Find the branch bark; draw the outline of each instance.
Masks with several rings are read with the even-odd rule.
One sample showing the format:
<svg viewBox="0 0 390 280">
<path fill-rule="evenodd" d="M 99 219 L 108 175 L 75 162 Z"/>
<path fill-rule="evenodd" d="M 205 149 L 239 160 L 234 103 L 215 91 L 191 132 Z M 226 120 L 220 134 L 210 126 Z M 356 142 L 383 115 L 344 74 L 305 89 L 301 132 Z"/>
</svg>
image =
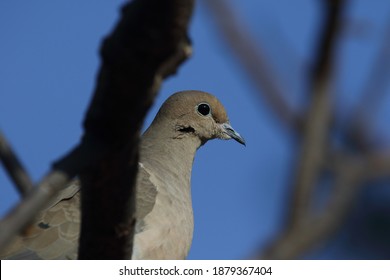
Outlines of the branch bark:
<svg viewBox="0 0 390 280">
<path fill-rule="evenodd" d="M 79 252 L 79 259 L 127 259 L 131 257 L 134 219 L 133 215 L 135 194 L 133 189 L 138 165 L 138 143 L 141 126 L 147 111 L 151 105 L 163 79 L 174 72 L 181 62 L 188 57 L 190 48 L 187 35 L 187 29 L 194 1 L 172 0 L 136 0 L 126 5 L 122 10 L 122 16 L 113 33 L 104 41 L 101 51 L 103 63 L 101 67 L 93 100 L 84 122 L 85 134 L 82 140 L 88 147 L 96 143 L 110 151 L 80 174 L 82 186 L 82 223 Z"/>
<path fill-rule="evenodd" d="M 104 41 L 101 50 L 102 65 L 99 72 L 96 89 L 84 121 L 84 134 L 80 144 L 70 153 L 53 165 L 53 169 L 23 201 L 13 209 L 0 224 L 0 250 L 16 234 L 22 230 L 46 204 L 76 176 L 80 176 L 82 187 L 82 221 L 79 252 L 79 259 L 127 259 L 131 257 L 134 219 L 134 185 L 138 164 L 138 143 L 142 124 L 147 111 L 150 107 L 164 78 L 175 73 L 180 64 L 191 55 L 191 48 L 188 38 L 187 29 L 194 4 L 194 0 L 135 0 L 123 7 L 119 22 L 111 34 Z"/>
</svg>

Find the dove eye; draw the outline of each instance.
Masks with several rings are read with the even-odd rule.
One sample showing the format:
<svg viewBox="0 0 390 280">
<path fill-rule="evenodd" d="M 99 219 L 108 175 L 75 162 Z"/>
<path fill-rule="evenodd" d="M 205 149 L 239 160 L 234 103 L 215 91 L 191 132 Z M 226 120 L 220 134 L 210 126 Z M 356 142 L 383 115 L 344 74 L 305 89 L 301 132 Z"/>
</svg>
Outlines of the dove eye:
<svg viewBox="0 0 390 280">
<path fill-rule="evenodd" d="M 211 110 L 209 104 L 205 103 L 200 103 L 199 105 L 198 103 L 197 110 L 201 115 L 206 116 L 210 114 Z"/>
</svg>

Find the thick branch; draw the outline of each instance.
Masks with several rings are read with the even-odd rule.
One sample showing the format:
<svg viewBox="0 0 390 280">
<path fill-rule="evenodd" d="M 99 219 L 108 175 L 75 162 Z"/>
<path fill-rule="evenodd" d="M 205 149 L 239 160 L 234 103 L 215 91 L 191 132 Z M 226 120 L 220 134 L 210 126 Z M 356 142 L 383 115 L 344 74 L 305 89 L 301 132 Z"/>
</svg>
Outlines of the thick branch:
<svg viewBox="0 0 390 280">
<path fill-rule="evenodd" d="M 187 35 L 187 29 L 193 6 L 193 0 L 135 0 L 122 8 L 122 16 L 113 33 L 105 39 L 101 50 L 102 64 L 98 78 L 95 94 L 84 122 L 85 134 L 82 141 L 86 143 L 99 143 L 108 150 L 100 160 L 91 165 L 80 174 L 82 186 L 82 222 L 79 253 L 79 259 L 127 259 L 131 258 L 134 217 L 134 201 L 135 197 L 133 188 L 136 177 L 138 164 L 138 143 L 140 131 L 144 118 L 160 86 L 162 79 L 175 72 L 180 63 L 188 57 L 190 48 Z"/>
<path fill-rule="evenodd" d="M 21 231 L 47 203 L 78 174 L 82 182 L 82 225 L 79 252 L 79 259 L 122 259 L 131 257 L 134 219 L 133 215 L 134 205 L 134 192 L 133 187 L 137 171 L 138 159 L 138 141 L 141 127 L 147 111 L 151 105 L 163 79 L 176 72 L 177 68 L 190 54 L 191 50 L 187 34 L 187 29 L 193 7 L 193 0 L 136 0 L 124 6 L 121 19 L 111 35 L 104 41 L 101 51 L 102 63 L 95 92 L 84 122 L 84 135 L 80 144 L 69 154 L 54 164 L 53 169 L 42 181 L 37 188 L 0 223 L 0 249 L 9 242 L 10 238 Z"/>
</svg>

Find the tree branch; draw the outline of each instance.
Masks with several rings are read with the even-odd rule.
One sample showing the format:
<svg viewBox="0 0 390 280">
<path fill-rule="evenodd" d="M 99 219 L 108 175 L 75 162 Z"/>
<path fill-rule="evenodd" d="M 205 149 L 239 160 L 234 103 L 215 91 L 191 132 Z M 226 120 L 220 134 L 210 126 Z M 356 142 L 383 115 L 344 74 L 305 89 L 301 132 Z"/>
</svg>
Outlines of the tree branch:
<svg viewBox="0 0 390 280">
<path fill-rule="evenodd" d="M 102 65 L 100 69 L 94 95 L 84 121 L 84 134 L 80 144 L 70 153 L 53 165 L 53 170 L 39 184 L 0 224 L 0 249 L 9 242 L 10 238 L 21 231 L 47 203 L 78 174 L 82 184 L 82 221 L 79 252 L 79 259 L 123 259 L 131 257 L 134 219 L 134 185 L 138 164 L 138 143 L 142 124 L 145 116 L 153 101 L 163 79 L 176 72 L 177 68 L 191 54 L 191 48 L 188 40 L 187 29 L 194 4 L 194 0 L 135 0 L 123 7 L 121 19 L 112 33 L 104 41 L 101 49 Z"/>
<path fill-rule="evenodd" d="M 349 119 L 349 126 L 347 132 L 347 136 L 355 147 L 364 152 L 370 149 L 370 139 L 368 139 L 369 132 L 368 128 L 372 119 L 371 117 L 374 113 L 380 102 L 384 97 L 388 83 L 388 78 L 390 70 L 390 20 L 386 26 L 385 37 L 374 62 L 366 84 L 363 88 L 360 101 L 356 106 Z"/>
<path fill-rule="evenodd" d="M 325 210 L 317 216 L 313 216 L 311 207 L 312 195 L 326 160 L 325 156 L 329 149 L 329 134 L 331 118 L 330 91 L 332 63 L 338 32 L 340 28 L 341 17 L 344 1 L 338 0 L 329 1 L 324 0 L 325 10 L 325 20 L 318 47 L 310 86 L 311 98 L 310 106 L 306 117 L 307 121 L 303 133 L 303 140 L 297 174 L 293 187 L 293 194 L 286 229 L 277 239 L 273 241 L 260 257 L 270 259 L 289 259 L 298 257 L 317 242 L 324 239 L 337 227 L 349 208 L 348 206 L 355 191 L 355 185 L 358 177 L 355 169 L 347 170 L 343 167 L 337 175 L 335 190 Z"/>
<path fill-rule="evenodd" d="M 311 85 L 311 103 L 306 117 L 307 121 L 304 131 L 300 160 L 298 166 L 297 176 L 293 188 L 293 196 L 289 221 L 290 226 L 305 220 L 310 208 L 310 203 L 313 190 L 315 188 L 317 179 L 324 161 L 324 156 L 327 151 L 327 144 L 331 118 L 330 91 L 332 60 L 334 56 L 334 49 L 340 25 L 340 19 L 344 1 L 338 0 L 329 1 L 323 0 L 326 9 L 325 20 L 318 47 L 316 56 L 317 60 L 314 67 Z"/>
<path fill-rule="evenodd" d="M 99 75 L 95 94 L 84 122 L 85 134 L 82 141 L 86 143 L 95 143 L 99 141 L 110 151 L 80 174 L 82 186 L 82 223 L 79 252 L 79 259 L 127 259 L 131 257 L 134 216 L 134 191 L 132 187 L 135 181 L 138 164 L 138 143 L 140 131 L 146 113 L 153 101 L 162 79 L 175 72 L 180 63 L 188 57 L 190 48 L 187 35 L 187 29 L 193 6 L 193 0 L 135 0 L 122 8 L 122 16 L 113 33 L 105 39 L 101 51 L 103 63 Z"/>
<path fill-rule="evenodd" d="M 65 188 L 85 163 L 86 157 L 81 156 L 80 153 L 84 151 L 79 148 L 75 148 L 72 152 L 56 163 L 52 171 L 44 177 L 42 181 L 28 193 L 24 199 L 10 211 L 0 223 L 0 250 L 7 246 L 12 238 L 19 233 L 30 223 L 37 213 L 43 209 L 57 193 Z"/>
<path fill-rule="evenodd" d="M 217 26 L 223 35 L 228 44 L 232 49 L 248 75 L 252 80 L 258 91 L 258 96 L 262 95 L 280 120 L 290 128 L 301 129 L 302 121 L 296 112 L 294 112 L 284 96 L 283 90 L 280 85 L 278 77 L 274 75 L 272 68 L 264 53 L 259 45 L 255 43 L 252 37 L 240 23 L 238 17 L 228 3 L 228 1 L 220 0 L 209 0 L 203 1 L 212 13 Z"/>
<path fill-rule="evenodd" d="M 20 194 L 24 197 L 29 192 L 33 189 L 33 184 L 27 172 L 8 143 L 4 136 L 0 131 L 0 159 L 6 171 L 17 188 Z"/>
<path fill-rule="evenodd" d="M 364 160 L 366 168 L 363 171 L 363 175 L 365 176 L 366 180 L 374 180 L 378 178 L 386 177 L 390 177 L 390 151 L 385 152 L 381 151 L 383 152 L 373 152 L 365 156 L 363 160 Z"/>
<path fill-rule="evenodd" d="M 326 208 L 317 216 L 312 217 L 307 217 L 306 219 L 292 225 L 262 253 L 259 257 L 265 259 L 294 259 L 302 257 L 302 254 L 313 248 L 317 244 L 332 235 L 341 224 L 345 218 L 362 184 L 364 165 L 353 161 L 346 160 L 340 163 L 335 177 L 337 178 L 334 186 L 334 190 L 328 203 Z"/>
</svg>

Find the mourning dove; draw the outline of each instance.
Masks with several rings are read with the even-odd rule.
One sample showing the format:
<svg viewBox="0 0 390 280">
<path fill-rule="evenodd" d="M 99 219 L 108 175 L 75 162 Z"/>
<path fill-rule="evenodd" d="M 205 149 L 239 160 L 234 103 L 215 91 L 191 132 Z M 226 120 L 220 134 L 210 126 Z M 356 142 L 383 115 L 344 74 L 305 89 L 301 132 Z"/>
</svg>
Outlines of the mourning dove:
<svg viewBox="0 0 390 280">
<path fill-rule="evenodd" d="M 193 232 L 193 216 L 190 181 L 193 162 L 196 150 L 210 139 L 234 139 L 240 143 L 245 144 L 244 140 L 231 126 L 223 106 L 213 95 L 199 91 L 183 91 L 174 94 L 167 99 L 160 109 L 152 123 L 141 138 L 139 171 L 137 175 L 136 190 L 136 224 L 132 259 L 185 259 L 191 246 Z M 0 254 L 1 259 L 76 259 L 80 224 L 80 198 L 79 185 L 76 181 L 59 194 L 57 198 L 52 201 L 47 208 L 38 215 L 36 222 Z"/>
</svg>

